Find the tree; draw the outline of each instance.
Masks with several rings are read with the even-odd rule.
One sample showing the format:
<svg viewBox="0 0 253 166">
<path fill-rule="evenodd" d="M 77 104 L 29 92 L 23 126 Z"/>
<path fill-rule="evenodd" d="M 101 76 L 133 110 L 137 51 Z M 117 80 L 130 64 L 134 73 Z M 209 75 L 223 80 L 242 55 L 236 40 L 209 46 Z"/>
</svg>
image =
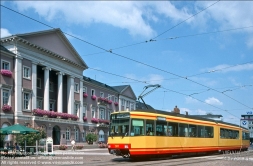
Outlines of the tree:
<svg viewBox="0 0 253 166">
<path fill-rule="evenodd" d="M 6 135 L 4 135 L 0 134 L 0 147 L 4 147 L 4 140 Z"/>
<path fill-rule="evenodd" d="M 89 144 L 93 144 L 93 142 L 97 140 L 97 136 L 95 134 L 91 133 L 90 133 L 86 135 L 86 139 L 88 143 Z"/>
<path fill-rule="evenodd" d="M 26 140 L 26 145 L 28 146 L 32 146 L 36 145 L 36 140 L 39 140 L 43 138 L 46 138 L 46 131 L 45 133 L 44 129 L 40 128 L 32 128 L 39 131 L 39 133 L 32 133 L 24 135 L 16 135 L 16 143 L 17 141 L 19 145 L 24 146 Z"/>
</svg>

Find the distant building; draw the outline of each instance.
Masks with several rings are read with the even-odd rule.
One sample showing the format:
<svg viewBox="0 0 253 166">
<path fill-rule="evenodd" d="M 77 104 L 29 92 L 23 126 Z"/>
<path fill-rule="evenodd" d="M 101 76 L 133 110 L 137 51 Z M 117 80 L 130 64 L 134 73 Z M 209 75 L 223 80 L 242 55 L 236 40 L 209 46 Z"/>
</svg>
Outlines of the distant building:
<svg viewBox="0 0 253 166">
<path fill-rule="evenodd" d="M 138 101 L 136 101 L 136 110 L 147 110 L 148 109 L 148 110 L 156 110 L 151 106 L 147 104 L 145 105 L 144 103 Z M 148 106 L 146 107 L 146 106 Z M 147 108 L 147 107 L 149 107 Z"/>
<path fill-rule="evenodd" d="M 253 112 L 249 111 L 251 112 L 247 112 L 247 114 L 241 115 L 241 126 L 242 126 L 249 129 L 250 135 L 250 142 L 253 142 Z"/>
</svg>

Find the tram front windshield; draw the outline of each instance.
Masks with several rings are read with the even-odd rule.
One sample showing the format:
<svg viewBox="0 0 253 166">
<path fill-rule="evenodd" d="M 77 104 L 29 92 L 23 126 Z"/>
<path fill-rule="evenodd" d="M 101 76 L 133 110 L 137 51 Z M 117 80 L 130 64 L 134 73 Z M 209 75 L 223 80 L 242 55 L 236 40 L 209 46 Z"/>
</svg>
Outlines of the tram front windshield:
<svg viewBox="0 0 253 166">
<path fill-rule="evenodd" d="M 110 126 L 109 135 L 112 136 L 128 136 L 129 134 L 129 129 L 130 117 L 129 113 L 123 113 L 121 114 L 112 114 L 110 118 L 110 122 L 111 122 Z"/>
</svg>

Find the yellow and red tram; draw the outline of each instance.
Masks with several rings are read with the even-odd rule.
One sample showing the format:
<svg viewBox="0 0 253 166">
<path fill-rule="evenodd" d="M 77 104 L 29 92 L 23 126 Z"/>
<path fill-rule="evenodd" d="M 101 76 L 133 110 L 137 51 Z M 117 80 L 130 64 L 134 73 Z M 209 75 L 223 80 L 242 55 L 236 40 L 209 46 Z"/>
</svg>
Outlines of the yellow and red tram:
<svg viewBox="0 0 253 166">
<path fill-rule="evenodd" d="M 191 116 L 192 115 L 185 115 L 162 111 L 154 110 L 134 110 L 136 111 L 111 113 L 109 136 L 108 141 L 108 148 L 109 152 L 118 155 L 116 156 L 130 157 L 134 157 L 150 155 L 167 155 L 189 153 L 208 152 L 212 152 L 232 150 L 247 150 L 250 145 L 249 136 L 249 132 L 248 130 L 237 125 L 219 121 Z"/>
</svg>

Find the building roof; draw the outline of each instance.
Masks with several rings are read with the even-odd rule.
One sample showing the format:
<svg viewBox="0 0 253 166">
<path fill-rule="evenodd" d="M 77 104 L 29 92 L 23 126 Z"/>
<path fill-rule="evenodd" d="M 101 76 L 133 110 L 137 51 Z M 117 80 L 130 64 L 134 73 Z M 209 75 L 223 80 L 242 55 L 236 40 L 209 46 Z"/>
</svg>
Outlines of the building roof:
<svg viewBox="0 0 253 166">
<path fill-rule="evenodd" d="M 83 76 L 83 80 L 90 83 L 103 88 L 110 90 L 110 91 L 114 91 L 115 93 L 119 92 L 117 91 L 112 87 L 108 85 L 103 83 L 90 78 L 85 76 Z"/>
<path fill-rule="evenodd" d="M 61 30 L 62 29 L 56 28 L 58 29 L 53 29 L 41 31 L 32 32 L 30 33 L 18 34 L 2 38 L 1 37 L 1 42 L 9 42 L 14 40 L 15 39 L 18 41 L 23 42 L 23 43 L 38 49 L 38 50 L 43 51 L 60 59 L 78 66 L 82 67 L 83 69 L 87 69 L 88 67 L 86 63 L 83 60 L 69 41 Z M 72 56 L 76 58 L 76 60 L 72 60 L 65 57 L 55 49 L 54 51 L 45 47 L 45 46 L 43 47 L 42 45 L 34 43 L 30 41 L 29 40 L 33 37 L 42 35 L 51 34 L 51 33 L 55 33 L 60 39 L 60 40 L 64 42 L 65 46 L 65 48 L 68 48 L 74 56 Z"/>
<path fill-rule="evenodd" d="M 16 55 L 14 53 L 10 51 L 6 48 L 4 46 L 0 45 L 0 50 L 10 54 Z"/>
<path fill-rule="evenodd" d="M 122 85 L 118 86 L 112 86 L 114 89 L 120 93 L 121 93 L 130 85 Z"/>
<path fill-rule="evenodd" d="M 136 102 L 136 109 L 139 110 L 147 110 L 147 108 L 146 107 L 147 105 L 148 109 L 153 110 L 155 110 L 153 107 L 147 104 L 146 105 L 145 107 L 145 104 L 144 103 L 137 101 Z"/>
</svg>

